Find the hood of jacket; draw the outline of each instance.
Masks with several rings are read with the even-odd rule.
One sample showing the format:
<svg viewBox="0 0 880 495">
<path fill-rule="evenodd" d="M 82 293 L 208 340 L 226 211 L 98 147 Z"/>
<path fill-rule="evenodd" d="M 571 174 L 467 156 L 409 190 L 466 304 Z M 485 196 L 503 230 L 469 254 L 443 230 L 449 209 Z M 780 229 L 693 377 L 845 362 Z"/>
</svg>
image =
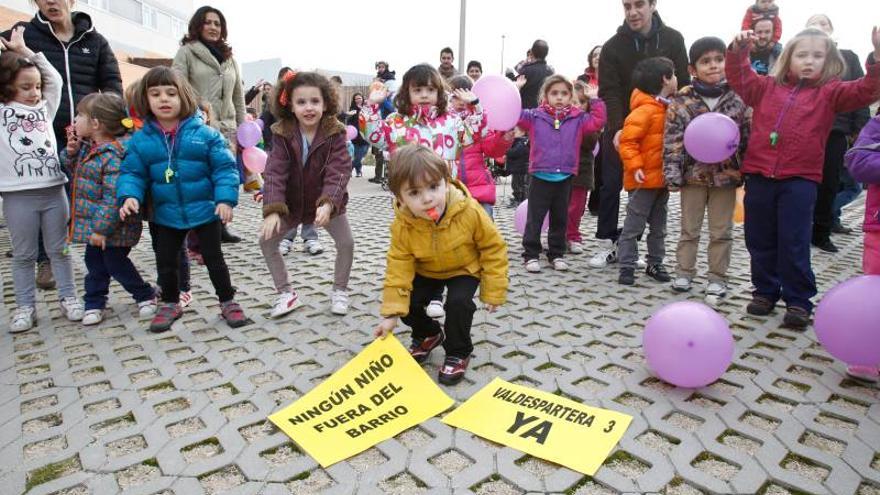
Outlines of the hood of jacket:
<svg viewBox="0 0 880 495">
<path fill-rule="evenodd" d="M 94 30 L 93 22 L 91 18 L 87 13 L 78 11 L 71 12 L 71 18 L 74 28 L 74 36 L 70 39 L 75 39 L 86 33 Z M 54 37 L 54 31 L 50 22 L 43 17 L 41 12 L 38 11 L 34 17 L 31 23 L 37 30 L 42 32 L 47 35 Z"/>
<path fill-rule="evenodd" d="M 428 219 L 415 216 L 408 207 L 395 198 L 394 209 L 396 217 L 401 219 L 409 228 L 424 232 L 428 232 L 437 226 L 448 226 L 456 216 L 462 213 L 466 208 L 467 204 L 472 198 L 466 187 L 459 181 L 452 179 L 447 184 L 446 209 L 439 223 L 436 223 Z"/>
<path fill-rule="evenodd" d="M 665 25 L 662 20 L 658 12 L 654 12 L 652 16 L 652 24 L 651 29 L 647 35 L 637 32 L 632 30 L 625 21 L 618 28 L 617 33 L 630 38 L 634 43 L 636 52 L 642 51 L 644 45 L 648 43 L 655 43 L 659 49 L 660 38 L 659 34 L 661 30 Z"/>
<path fill-rule="evenodd" d="M 345 126 L 334 116 L 324 115 L 321 120 L 318 133 L 316 133 L 314 146 L 319 142 L 318 137 L 326 138 L 336 134 L 345 132 Z M 298 123 L 294 120 L 282 119 L 271 125 L 272 132 L 281 136 L 289 140 L 293 138 L 297 133 L 299 129 Z"/>
</svg>

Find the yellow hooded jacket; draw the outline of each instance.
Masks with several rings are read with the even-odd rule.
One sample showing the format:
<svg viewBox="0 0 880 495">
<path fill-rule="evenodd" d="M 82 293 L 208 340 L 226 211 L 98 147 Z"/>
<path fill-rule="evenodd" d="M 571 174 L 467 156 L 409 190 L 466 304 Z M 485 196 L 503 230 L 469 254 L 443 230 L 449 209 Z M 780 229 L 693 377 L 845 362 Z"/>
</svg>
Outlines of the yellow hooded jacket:
<svg viewBox="0 0 880 495">
<path fill-rule="evenodd" d="M 449 182 L 446 211 L 439 223 L 417 217 L 403 204 L 395 202 L 395 218 L 391 226 L 391 241 L 387 256 L 386 278 L 384 284 L 381 315 L 387 317 L 408 315 L 411 294 L 415 274 L 434 279 L 448 279 L 465 274 L 480 279 L 480 300 L 486 304 L 501 305 L 506 301 L 508 281 L 508 267 L 507 246 L 491 219 L 460 182 L 454 180 Z"/>
</svg>

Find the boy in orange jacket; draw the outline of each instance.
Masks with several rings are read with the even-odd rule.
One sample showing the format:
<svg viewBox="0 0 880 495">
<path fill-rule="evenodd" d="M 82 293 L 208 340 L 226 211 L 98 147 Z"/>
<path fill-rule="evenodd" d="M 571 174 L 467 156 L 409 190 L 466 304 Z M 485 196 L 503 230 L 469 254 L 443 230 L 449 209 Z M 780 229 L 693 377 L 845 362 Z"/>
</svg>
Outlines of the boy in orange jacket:
<svg viewBox="0 0 880 495">
<path fill-rule="evenodd" d="M 626 217 L 619 240 L 618 250 L 620 265 L 619 283 L 623 285 L 634 285 L 638 250 L 637 241 L 644 232 L 646 225 L 650 225 L 650 232 L 647 237 L 648 251 L 646 273 L 656 281 L 669 282 L 671 277 L 662 263 L 665 253 L 667 206 L 669 195 L 663 176 L 663 139 L 667 98 L 673 95 L 678 87 L 674 64 L 670 59 L 663 57 L 653 57 L 639 62 L 634 69 L 632 79 L 635 87 L 630 100 L 631 113 L 626 119 L 621 133 L 619 150 L 624 170 L 624 186 L 629 196 Z"/>
</svg>

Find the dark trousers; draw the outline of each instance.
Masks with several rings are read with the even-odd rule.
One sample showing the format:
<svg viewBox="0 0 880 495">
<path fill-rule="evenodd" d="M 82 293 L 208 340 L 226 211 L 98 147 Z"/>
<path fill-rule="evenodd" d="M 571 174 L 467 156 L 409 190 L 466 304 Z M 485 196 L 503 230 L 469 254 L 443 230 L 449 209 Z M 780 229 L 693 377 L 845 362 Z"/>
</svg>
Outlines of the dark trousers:
<svg viewBox="0 0 880 495">
<path fill-rule="evenodd" d="M 845 166 L 840 171 L 840 187 L 838 192 L 834 199 L 832 209 L 833 225 L 841 226 L 841 221 L 842 209 L 857 199 L 863 190 L 863 186 L 852 178 Z"/>
<path fill-rule="evenodd" d="M 108 247 L 103 250 L 95 246 L 87 245 L 85 251 L 85 264 L 88 271 L 85 277 L 85 292 L 84 301 L 86 310 L 99 309 L 104 309 L 107 302 L 111 278 L 120 283 L 133 297 L 136 303 L 152 299 L 155 294 L 153 287 L 145 282 L 128 256 L 131 251 L 131 247 Z"/>
<path fill-rule="evenodd" d="M 359 176 L 362 172 L 362 161 L 370 149 L 369 144 L 363 144 L 361 145 L 354 145 L 355 153 L 352 162 L 353 168 Z"/>
<path fill-rule="evenodd" d="M 383 177 L 384 163 L 385 163 L 383 151 L 379 148 L 373 147 L 372 149 L 372 153 L 375 159 L 375 171 L 374 176 L 377 180 Z"/>
<path fill-rule="evenodd" d="M 530 182 L 530 176 L 526 173 L 512 173 L 511 177 L 512 197 L 518 204 L 528 198 L 528 194 Z"/>
<path fill-rule="evenodd" d="M 191 290 L 190 263 L 185 246 L 181 246 L 179 257 L 178 283 L 180 291 L 187 292 Z M 158 253 L 158 237 L 157 224 L 148 221 L 148 225 L 151 237 L 151 245 L 154 253 Z M 157 284 L 162 288 L 161 274 L 157 274 Z M 158 257 L 155 264 L 158 268 Z"/>
<path fill-rule="evenodd" d="M 568 217 L 568 209 L 572 184 L 571 177 L 559 182 L 551 182 L 532 176 L 529 191 L 527 221 L 523 238 L 524 260 L 537 259 L 541 252 L 540 236 L 544 218 L 549 213 L 548 250 L 548 259 L 552 261 L 563 256 L 566 251 L 566 233 Z"/>
<path fill-rule="evenodd" d="M 848 145 L 845 134 L 837 132 L 831 132 L 827 142 L 823 170 L 823 179 L 818 191 L 813 220 L 812 238 L 813 242 L 823 242 L 829 240 L 834 219 L 833 205 L 840 188 L 840 176 L 841 170 L 844 166 L 844 158 Z"/>
<path fill-rule="evenodd" d="M 788 306 L 794 306 L 812 311 L 811 298 L 817 294 L 815 277 L 811 267 L 810 248 L 811 226 L 817 194 L 817 183 L 800 178 L 776 180 L 750 173 L 745 179 L 745 240 L 751 259 L 752 282 L 755 288 L 754 295 L 765 297 L 772 301 L 783 299 Z"/>
<path fill-rule="evenodd" d="M 159 240 L 156 244 L 156 257 L 163 302 L 170 303 L 179 303 L 179 285 L 178 276 L 180 264 L 180 252 L 188 231 L 175 229 L 156 224 L 156 229 Z M 199 238 L 202 254 L 218 299 L 221 303 L 229 301 L 234 298 L 235 291 L 231 284 L 229 272 L 221 248 L 221 241 L 222 223 L 218 220 L 192 229 Z"/>
<path fill-rule="evenodd" d="M 613 133 L 606 132 L 602 134 L 601 147 L 602 162 L 600 182 L 597 230 L 596 239 L 604 239 L 617 240 L 620 233 L 618 226 L 619 219 L 620 195 L 623 185 L 623 171 L 620 157 L 613 144 Z"/>
<path fill-rule="evenodd" d="M 403 323 L 411 327 L 413 340 L 417 342 L 436 335 L 442 331 L 439 322 L 427 316 L 426 306 L 436 293 L 446 287 L 447 295 L 445 306 L 445 330 L 446 338 L 443 346 L 447 356 L 466 358 L 474 351 L 470 333 L 476 306 L 473 299 L 479 284 L 479 279 L 469 276 L 459 276 L 443 280 L 427 278 L 417 274 L 414 278 L 408 315 L 402 318 Z"/>
<path fill-rule="evenodd" d="M 594 159 L 593 172 L 594 182 L 588 198 L 587 209 L 592 216 L 598 216 L 599 212 L 600 198 L 600 191 L 602 183 L 602 147 Z"/>
</svg>

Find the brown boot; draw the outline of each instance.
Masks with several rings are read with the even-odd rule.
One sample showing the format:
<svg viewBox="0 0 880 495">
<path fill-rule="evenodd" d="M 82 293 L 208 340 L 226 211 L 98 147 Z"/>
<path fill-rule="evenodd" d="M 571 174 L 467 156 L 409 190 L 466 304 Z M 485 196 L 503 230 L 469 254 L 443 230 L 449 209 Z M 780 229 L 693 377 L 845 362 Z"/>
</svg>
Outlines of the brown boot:
<svg viewBox="0 0 880 495">
<path fill-rule="evenodd" d="M 39 262 L 37 269 L 36 284 L 39 289 L 46 290 L 54 289 L 56 285 L 51 269 L 51 265 L 49 261 Z"/>
</svg>

